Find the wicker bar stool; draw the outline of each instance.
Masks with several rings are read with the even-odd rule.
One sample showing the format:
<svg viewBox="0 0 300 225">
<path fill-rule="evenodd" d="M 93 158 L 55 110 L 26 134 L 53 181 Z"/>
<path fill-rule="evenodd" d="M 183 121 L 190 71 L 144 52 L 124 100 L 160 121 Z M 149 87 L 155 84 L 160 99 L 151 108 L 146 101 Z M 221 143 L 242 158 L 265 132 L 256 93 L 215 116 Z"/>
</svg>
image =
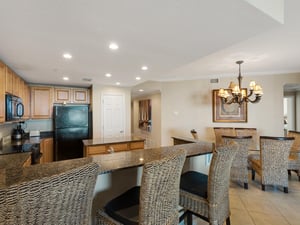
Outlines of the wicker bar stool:
<svg viewBox="0 0 300 225">
<path fill-rule="evenodd" d="M 99 169 L 99 166 L 95 163 L 90 162 L 81 166 L 65 170 L 61 164 L 62 161 L 58 162 L 38 165 L 36 169 L 40 169 L 40 171 L 36 171 L 37 175 L 44 169 L 47 174 L 55 172 L 53 175 L 36 179 L 29 180 L 0 189 L 0 224 L 11 225 L 36 225 L 45 224 L 49 225 L 68 224 L 90 224 L 91 212 L 92 207 L 93 193 Z M 78 164 L 78 160 L 74 165 Z"/>
<path fill-rule="evenodd" d="M 288 160 L 290 152 L 291 147 L 294 141 L 294 137 L 280 137 L 260 136 L 260 158 L 258 159 L 255 157 L 249 157 L 249 165 L 252 170 L 252 180 L 256 179 L 255 178 L 255 172 L 259 174 L 261 178 L 261 187 L 264 192 L 265 190 L 265 185 L 278 185 L 283 186 L 285 193 L 288 193 Z"/>
<path fill-rule="evenodd" d="M 239 144 L 239 149 L 233 160 L 230 173 L 230 179 L 234 181 L 242 182 L 244 185 L 244 189 L 248 189 L 248 153 L 249 149 L 253 142 L 252 136 L 222 136 L 225 145 L 229 143 L 230 141 L 234 141 Z"/>
<path fill-rule="evenodd" d="M 193 171 L 189 171 L 181 175 L 180 190 L 180 205 L 184 208 L 185 212 L 180 218 L 181 222 L 187 215 L 187 221 L 188 225 L 192 225 L 192 215 L 195 215 L 206 221 L 211 225 L 222 225 L 226 220 L 226 224 L 229 225 L 230 223 L 229 191 L 230 174 L 230 170 L 233 159 L 238 150 L 239 146 L 236 142 L 231 142 L 227 145 L 219 146 L 213 154 L 212 160 L 210 166 L 208 175 Z"/>
<path fill-rule="evenodd" d="M 97 225 L 103 225 L 123 224 L 128 225 L 151 225 L 178 225 L 179 211 L 178 213 L 179 191 L 179 187 L 180 177 L 185 159 L 186 155 L 186 151 L 182 149 L 174 151 L 168 156 L 161 159 L 146 163 L 143 168 L 143 170 L 141 186 L 134 187 L 110 201 L 103 209 L 99 209 L 97 213 Z"/>
</svg>

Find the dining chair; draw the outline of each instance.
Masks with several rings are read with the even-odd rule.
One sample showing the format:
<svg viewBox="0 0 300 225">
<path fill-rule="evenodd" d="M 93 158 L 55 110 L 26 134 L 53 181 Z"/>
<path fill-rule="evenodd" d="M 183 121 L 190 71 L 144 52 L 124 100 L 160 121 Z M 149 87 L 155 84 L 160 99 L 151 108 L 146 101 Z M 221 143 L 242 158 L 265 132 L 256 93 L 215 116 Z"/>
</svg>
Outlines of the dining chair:
<svg viewBox="0 0 300 225">
<path fill-rule="evenodd" d="M 137 186 L 130 189 L 124 193 L 108 202 L 103 209 L 99 209 L 97 213 L 97 225 L 104 225 L 120 224 L 131 225 L 174 225 L 178 225 L 179 211 L 178 212 L 179 194 L 179 187 L 180 177 L 186 156 L 186 151 L 182 149 L 179 149 L 172 152 L 167 156 L 159 160 L 152 161 L 144 164 L 142 176 L 141 186 Z"/>
<path fill-rule="evenodd" d="M 260 136 L 260 156 L 258 160 L 256 157 L 249 158 L 249 165 L 252 171 L 252 180 L 255 180 L 255 172 L 259 174 L 261 178 L 261 187 L 264 192 L 265 190 L 265 185 L 278 185 L 283 187 L 284 193 L 288 193 L 288 160 L 291 147 L 294 141 L 294 137 L 280 137 L 264 136 Z"/>
<path fill-rule="evenodd" d="M 294 137 L 295 139 L 291 148 L 290 154 L 289 157 L 288 169 L 289 175 L 291 175 L 291 171 L 297 172 L 296 173 L 300 182 L 300 132 L 296 131 L 293 131 L 289 130 L 287 136 L 290 137 Z"/>
<path fill-rule="evenodd" d="M 237 181 L 243 183 L 244 187 L 244 189 L 248 189 L 248 155 L 249 149 L 251 146 L 253 142 L 252 136 L 222 136 L 225 145 L 231 142 L 232 141 L 234 141 L 239 144 L 239 149 L 236 154 L 233 160 L 230 173 L 230 179 L 234 181 Z"/>
<path fill-rule="evenodd" d="M 258 133 L 256 128 L 235 128 L 236 137 L 237 136 L 252 136 L 252 142 L 250 148 L 250 149 L 255 150 L 259 150 L 259 138 Z"/>
<path fill-rule="evenodd" d="M 62 162 L 48 163 L 30 167 L 35 167 L 35 176 L 42 176 L 37 179 L 31 179 L 29 173 L 27 181 L 23 181 L 7 187 L 0 188 L 0 224 L 11 225 L 34 225 L 45 224 L 49 225 L 66 224 L 90 225 L 93 193 L 99 169 L 98 164 L 91 162 L 85 163 L 79 167 L 63 168 Z M 49 176 L 44 176 L 42 170 L 47 174 L 53 174 Z M 78 166 L 78 161 L 74 164 Z"/>
<path fill-rule="evenodd" d="M 215 141 L 216 147 L 224 144 L 223 140 L 222 139 L 222 135 L 232 136 L 236 136 L 235 131 L 233 127 L 213 127 L 215 136 Z"/>
<path fill-rule="evenodd" d="M 226 225 L 230 225 L 229 189 L 230 177 L 230 170 L 233 159 L 238 150 L 239 146 L 236 142 L 231 142 L 227 144 L 217 147 L 213 154 L 208 175 L 195 171 L 188 171 L 182 174 L 180 184 L 180 200 L 179 204 L 183 207 L 185 212 L 180 218 L 180 222 L 187 217 L 187 224 L 190 225 L 193 223 L 192 216 L 195 215 L 206 221 L 211 225 L 222 225 L 226 221 Z"/>
</svg>

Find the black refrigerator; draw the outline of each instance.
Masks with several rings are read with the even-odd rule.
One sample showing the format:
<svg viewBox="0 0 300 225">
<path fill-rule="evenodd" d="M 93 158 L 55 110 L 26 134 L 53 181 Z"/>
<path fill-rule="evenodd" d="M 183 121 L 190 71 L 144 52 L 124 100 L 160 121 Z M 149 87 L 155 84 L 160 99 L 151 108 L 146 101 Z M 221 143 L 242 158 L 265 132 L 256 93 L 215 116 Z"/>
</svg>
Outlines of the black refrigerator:
<svg viewBox="0 0 300 225">
<path fill-rule="evenodd" d="M 76 106 L 54 106 L 53 110 L 54 126 L 54 136 L 55 158 L 56 161 L 83 157 L 83 146 L 82 139 L 90 139 L 92 135 L 91 132 L 91 113 L 88 105 L 78 105 Z"/>
</svg>

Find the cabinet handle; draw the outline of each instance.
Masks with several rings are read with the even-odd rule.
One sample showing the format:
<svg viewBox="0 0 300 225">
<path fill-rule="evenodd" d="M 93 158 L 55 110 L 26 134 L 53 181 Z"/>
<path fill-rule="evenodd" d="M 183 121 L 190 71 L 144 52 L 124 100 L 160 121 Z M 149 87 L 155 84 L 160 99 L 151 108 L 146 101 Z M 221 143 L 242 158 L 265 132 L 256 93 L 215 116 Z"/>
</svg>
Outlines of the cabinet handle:
<svg viewBox="0 0 300 225">
<path fill-rule="evenodd" d="M 109 153 L 114 153 L 114 148 L 111 146 L 110 145 L 107 151 Z"/>
</svg>

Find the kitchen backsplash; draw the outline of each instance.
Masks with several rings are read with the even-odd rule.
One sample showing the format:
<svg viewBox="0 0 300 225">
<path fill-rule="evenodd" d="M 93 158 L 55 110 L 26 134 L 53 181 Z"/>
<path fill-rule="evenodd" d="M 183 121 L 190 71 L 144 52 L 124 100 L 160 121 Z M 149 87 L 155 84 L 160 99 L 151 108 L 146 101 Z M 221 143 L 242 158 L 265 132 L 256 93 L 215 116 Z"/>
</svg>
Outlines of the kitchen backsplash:
<svg viewBox="0 0 300 225">
<path fill-rule="evenodd" d="M 41 132 L 46 131 L 53 131 L 53 121 L 50 119 L 44 120 L 28 120 L 23 124 L 22 125 L 22 129 L 24 129 L 26 133 L 27 132 L 34 130 L 41 131 Z M 16 128 L 16 127 L 18 123 L 7 123 L 5 124 L 0 124 L 0 144 L 3 137 L 12 135 L 13 129 Z"/>
<path fill-rule="evenodd" d="M 33 130 L 46 131 L 53 131 L 53 120 L 49 119 L 44 119 L 39 120 L 27 120 L 23 126 L 23 129 L 28 132 Z"/>
</svg>

